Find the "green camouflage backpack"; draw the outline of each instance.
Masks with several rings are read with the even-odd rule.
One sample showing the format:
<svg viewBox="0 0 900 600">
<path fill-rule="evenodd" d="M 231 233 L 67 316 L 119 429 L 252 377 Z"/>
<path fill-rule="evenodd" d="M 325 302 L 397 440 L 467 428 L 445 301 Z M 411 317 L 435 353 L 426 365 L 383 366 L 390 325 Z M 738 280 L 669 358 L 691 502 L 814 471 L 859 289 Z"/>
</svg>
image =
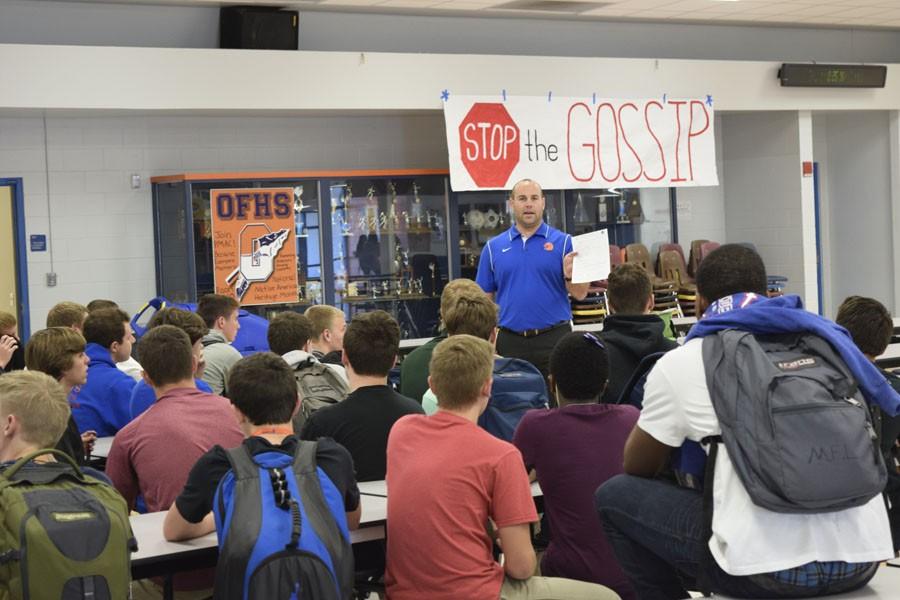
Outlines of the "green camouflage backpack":
<svg viewBox="0 0 900 600">
<path fill-rule="evenodd" d="M 112 486 L 85 475 L 68 455 L 56 450 L 40 450 L 23 457 L 0 473 L 0 600 L 118 600 L 130 598 L 130 553 L 138 549 L 130 526 L 127 504 Z M 37 456 L 51 453 L 64 462 L 36 464 L 30 461 Z"/>
</svg>

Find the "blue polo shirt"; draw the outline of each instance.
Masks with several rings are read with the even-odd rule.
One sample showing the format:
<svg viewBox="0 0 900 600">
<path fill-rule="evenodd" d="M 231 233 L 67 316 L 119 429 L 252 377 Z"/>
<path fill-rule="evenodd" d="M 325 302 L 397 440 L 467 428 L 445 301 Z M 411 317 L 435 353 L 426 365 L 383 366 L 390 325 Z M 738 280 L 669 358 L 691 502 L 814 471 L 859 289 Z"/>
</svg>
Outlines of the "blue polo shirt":
<svg viewBox="0 0 900 600">
<path fill-rule="evenodd" d="M 571 236 L 544 223 L 531 237 L 524 239 L 515 226 L 488 241 L 481 254 L 476 279 L 481 288 L 489 293 L 494 292 L 496 301 L 500 308 L 499 326 L 515 331 L 546 328 L 557 323 L 571 319 L 571 308 L 565 284 L 563 269 L 563 257 L 572 251 Z"/>
</svg>

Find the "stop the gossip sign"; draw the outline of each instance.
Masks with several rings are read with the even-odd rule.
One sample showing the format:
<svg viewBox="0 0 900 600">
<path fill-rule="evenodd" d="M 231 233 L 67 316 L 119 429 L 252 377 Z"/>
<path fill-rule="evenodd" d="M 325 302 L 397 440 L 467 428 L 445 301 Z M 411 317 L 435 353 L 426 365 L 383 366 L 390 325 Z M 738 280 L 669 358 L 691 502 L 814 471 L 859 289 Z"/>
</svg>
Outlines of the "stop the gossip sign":
<svg viewBox="0 0 900 600">
<path fill-rule="evenodd" d="M 450 96 L 444 104 L 452 188 L 456 191 L 509 188 L 515 181 L 527 177 L 539 181 L 545 189 L 704 186 L 718 185 L 712 98 L 604 99 L 600 98 L 508 97 L 505 101 L 497 97 Z"/>
</svg>

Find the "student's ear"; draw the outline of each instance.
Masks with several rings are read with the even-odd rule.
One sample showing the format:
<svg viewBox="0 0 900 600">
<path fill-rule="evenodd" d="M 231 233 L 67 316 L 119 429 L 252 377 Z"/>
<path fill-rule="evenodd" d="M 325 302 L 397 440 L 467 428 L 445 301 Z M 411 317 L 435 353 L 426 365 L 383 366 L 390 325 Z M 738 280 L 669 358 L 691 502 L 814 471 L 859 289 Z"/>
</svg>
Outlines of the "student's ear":
<svg viewBox="0 0 900 600">
<path fill-rule="evenodd" d="M 214 324 L 214 328 L 217 329 L 222 330 L 227 320 L 225 316 L 219 315 L 221 316 L 216 317 Z"/>
<path fill-rule="evenodd" d="M 645 314 L 649 314 L 654 309 L 655 305 L 655 299 L 653 294 L 651 293 L 645 306 L 645 311 L 644 309 Z"/>
<path fill-rule="evenodd" d="M 399 355 L 395 355 L 391 368 L 396 367 L 399 361 Z"/>
<path fill-rule="evenodd" d="M 145 370 L 141 370 L 141 376 L 144 382 L 152 388 L 154 385 L 152 380 Z"/>
<path fill-rule="evenodd" d="M 4 437 L 10 438 L 14 436 L 18 428 L 18 422 L 16 416 L 12 414 L 7 415 L 2 424 L 2 433 Z"/>
<path fill-rule="evenodd" d="M 494 327 L 489 338 L 489 342 L 496 351 L 496 344 L 498 333 L 498 327 Z"/>
<path fill-rule="evenodd" d="M 616 310 L 614 306 L 610 300 L 607 293 L 606 297 L 607 309 L 609 314 L 615 314 Z"/>
<path fill-rule="evenodd" d="M 114 356 L 116 355 L 121 344 L 121 342 L 119 341 L 113 341 L 109 347 L 108 349 L 110 353 Z"/>
<path fill-rule="evenodd" d="M 243 426 L 245 423 L 249 423 L 249 419 L 233 404 L 231 406 L 235 414 L 239 426 Z"/>
<path fill-rule="evenodd" d="M 351 367 L 348 357 L 346 352 L 341 352 L 341 363 L 345 368 L 346 369 L 350 369 Z"/>
<path fill-rule="evenodd" d="M 294 409 L 292 412 L 292 418 L 300 411 L 302 403 L 302 398 L 299 392 L 298 392 Z"/>
<path fill-rule="evenodd" d="M 710 305 L 709 301 L 701 295 L 702 294 L 697 293 L 696 300 L 696 304 L 695 311 L 698 319 L 702 318 L 703 314 Z"/>
<path fill-rule="evenodd" d="M 552 374 L 548 374 L 547 378 L 548 388 L 553 391 L 558 399 L 558 392 L 556 384 L 556 377 Z"/>
<path fill-rule="evenodd" d="M 311 344 L 311 340 L 307 339 L 306 343 L 302 346 L 301 350 L 307 353 L 309 353 L 310 348 Z"/>
</svg>

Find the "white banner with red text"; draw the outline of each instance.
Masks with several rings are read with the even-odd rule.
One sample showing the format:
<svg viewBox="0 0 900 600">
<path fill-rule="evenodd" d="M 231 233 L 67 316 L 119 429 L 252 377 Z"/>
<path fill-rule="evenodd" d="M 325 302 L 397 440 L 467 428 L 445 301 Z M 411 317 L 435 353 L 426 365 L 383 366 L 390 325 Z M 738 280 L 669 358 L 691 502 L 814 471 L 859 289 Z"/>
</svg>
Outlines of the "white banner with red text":
<svg viewBox="0 0 900 600">
<path fill-rule="evenodd" d="M 714 116 L 711 97 L 638 99 L 578 98 L 556 97 L 550 94 L 546 97 L 449 96 L 444 103 L 451 183 L 454 191 L 508 189 L 518 180 L 528 178 L 537 181 L 545 189 L 671 187 L 718 185 L 715 151 Z"/>
</svg>

